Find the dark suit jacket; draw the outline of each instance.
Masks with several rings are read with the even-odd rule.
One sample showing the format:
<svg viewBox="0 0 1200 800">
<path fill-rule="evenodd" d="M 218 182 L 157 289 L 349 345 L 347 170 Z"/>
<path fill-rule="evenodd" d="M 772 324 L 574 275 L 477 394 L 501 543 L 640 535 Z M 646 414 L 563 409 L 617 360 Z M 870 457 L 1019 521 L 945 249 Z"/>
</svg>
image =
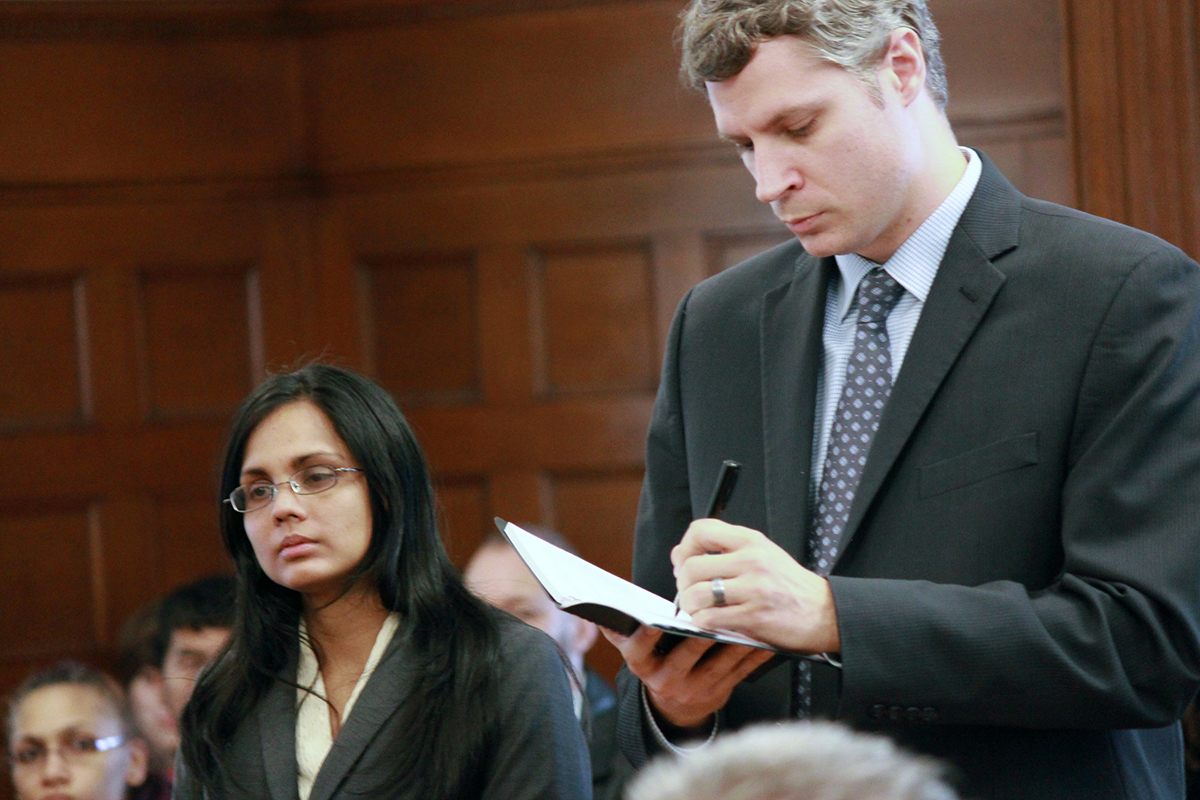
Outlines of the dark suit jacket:
<svg viewBox="0 0 1200 800">
<path fill-rule="evenodd" d="M 475 797 L 502 800 L 586 800 L 592 796 L 586 745 L 574 713 L 566 663 L 550 637 L 515 620 L 501 621 L 504 671 L 500 676 L 500 723 L 488 761 L 474 766 L 482 789 Z M 389 757 L 398 741 L 409 740 L 420 733 L 402 729 L 396 710 L 410 688 L 412 659 L 406 657 L 409 644 L 403 628 L 394 637 L 337 736 L 314 782 L 309 800 L 385 797 L 418 799 L 417 795 L 379 784 L 392 774 Z M 238 784 L 228 783 L 217 796 L 281 800 L 298 799 L 295 745 L 296 689 L 279 681 L 236 733 L 227 751 L 227 768 Z M 200 786 L 177 766 L 175 797 L 181 800 L 201 799 Z M 292 665 L 287 679 L 294 681 L 296 668 Z"/>
<path fill-rule="evenodd" d="M 837 608 L 844 670 L 821 667 L 814 676 L 818 710 L 862 728 L 886 731 L 911 747 L 949 759 L 965 774 L 965 796 L 1005 798 L 1179 798 L 1183 783 L 1178 719 L 1200 676 L 1200 268 L 1176 249 L 1147 234 L 1020 195 L 985 157 L 982 178 L 950 241 L 883 416 L 848 521 L 846 537 L 830 578 Z M 668 554 L 692 518 L 701 515 L 722 459 L 737 459 L 745 468 L 724 519 L 763 531 L 799 560 L 809 530 L 814 405 L 827 283 L 836 267 L 833 259 L 814 260 L 795 241 L 770 250 L 695 287 L 681 303 L 672 328 L 651 428 L 634 555 L 634 581 L 668 598 L 676 591 Z M 777 669 L 760 681 L 740 686 L 724 712 L 726 725 L 791 714 L 790 670 Z M 635 680 L 622 677 L 622 743 L 636 764 L 646 754 Z"/>
</svg>

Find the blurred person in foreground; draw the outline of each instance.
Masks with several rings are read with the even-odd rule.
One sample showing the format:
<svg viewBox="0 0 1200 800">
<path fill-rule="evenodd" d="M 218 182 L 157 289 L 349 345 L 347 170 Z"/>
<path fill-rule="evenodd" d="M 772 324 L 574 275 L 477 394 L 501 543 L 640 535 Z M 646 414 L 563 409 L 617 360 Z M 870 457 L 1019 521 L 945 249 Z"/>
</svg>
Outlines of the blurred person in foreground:
<svg viewBox="0 0 1200 800">
<path fill-rule="evenodd" d="M 942 767 L 932 760 L 905 753 L 886 737 L 857 733 L 833 723 L 794 723 L 755 726 L 720 736 L 701 758 L 663 757 L 651 763 L 630 784 L 626 800 L 956 800 L 957 795 L 941 777 Z"/>
<path fill-rule="evenodd" d="M 653 629 L 613 638 L 636 680 L 618 679 L 621 743 L 635 765 L 654 752 L 764 719 L 833 717 L 954 765 L 966 796 L 995 799 L 1183 798 L 1184 778 L 1180 717 L 1200 684 L 1200 267 L 1177 248 L 1146 233 L 1020 194 L 981 151 L 959 146 L 945 112 L 948 95 L 937 30 L 924 0 L 693 0 L 682 30 L 684 72 L 709 99 L 718 132 L 743 159 L 757 191 L 796 238 L 696 285 L 682 300 L 670 331 L 648 442 L 633 554 L 634 582 L 680 604 L 702 627 L 731 630 L 808 658 L 743 683 L 771 654 L 692 638 L 661 655 Z M 741 461 L 740 483 L 721 520 L 701 518 L 722 459 Z"/>
<path fill-rule="evenodd" d="M 145 605 L 127 619 L 119 636 L 118 675 L 122 678 L 136 722 L 149 747 L 150 758 L 147 779 L 138 792 L 138 800 L 152 800 L 171 797 L 174 766 L 179 740 L 178 723 L 200 670 L 215 658 L 228 640 L 233 620 L 234 584 L 231 576 L 219 575 L 203 578 L 179 587 L 165 597 Z"/>
<path fill-rule="evenodd" d="M 382 387 L 357 374 L 319 363 L 269 377 L 246 397 L 233 416 L 221 470 L 221 530 L 238 577 L 235 622 L 229 647 L 201 674 L 183 716 L 174 797 L 184 800 L 203 798 L 442 798 L 504 800 L 576 800 L 590 797 L 590 777 L 583 735 L 572 711 L 567 667 L 550 637 L 495 610 L 468 592 L 447 556 L 436 526 L 434 499 L 425 458 L 405 417 Z"/>
<path fill-rule="evenodd" d="M 9 698 L 6 723 L 9 761 L 18 800 L 127 800 L 145 780 L 148 760 L 147 745 L 138 733 L 125 697 L 116 680 L 92 666 L 66 661 L 30 676 Z"/>
<path fill-rule="evenodd" d="M 591 758 L 593 795 L 596 800 L 620 800 L 624 784 L 634 769 L 616 744 L 616 696 L 614 690 L 602 676 L 585 664 L 585 656 L 599 636 L 596 624 L 559 609 L 509 542 L 494 529 L 470 558 L 464 571 L 464 581 L 470 590 L 496 607 L 547 633 L 559 644 L 573 668 L 576 680 L 572 685 L 576 715 L 583 724 Z M 523 529 L 568 552 L 579 555 L 573 545 L 561 533 L 541 526 L 521 525 Z"/>
<path fill-rule="evenodd" d="M 231 575 L 216 575 L 203 578 L 179 587 L 170 593 L 158 607 L 157 624 L 153 642 L 155 659 L 161 674 L 164 700 L 177 723 L 191 695 L 201 670 L 216 658 L 229 640 L 234 622 L 235 584 Z"/>
</svg>

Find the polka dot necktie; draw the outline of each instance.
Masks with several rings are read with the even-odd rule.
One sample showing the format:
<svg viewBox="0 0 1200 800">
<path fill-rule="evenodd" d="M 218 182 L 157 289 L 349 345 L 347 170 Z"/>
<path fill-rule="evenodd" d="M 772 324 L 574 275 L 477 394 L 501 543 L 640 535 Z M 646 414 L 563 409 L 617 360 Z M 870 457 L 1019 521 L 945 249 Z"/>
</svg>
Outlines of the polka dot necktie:
<svg viewBox="0 0 1200 800">
<path fill-rule="evenodd" d="M 807 545 L 805 565 L 819 575 L 827 576 L 837 556 L 853 499 L 883 410 L 891 390 L 891 357 L 886 322 L 888 315 L 905 290 L 880 267 L 870 271 L 858 285 L 859 312 L 853 349 L 847 365 L 844 385 L 833 420 L 814 514 L 813 529 Z M 800 716 L 808 716 L 811 709 L 811 662 L 800 660 L 797 686 Z"/>
</svg>

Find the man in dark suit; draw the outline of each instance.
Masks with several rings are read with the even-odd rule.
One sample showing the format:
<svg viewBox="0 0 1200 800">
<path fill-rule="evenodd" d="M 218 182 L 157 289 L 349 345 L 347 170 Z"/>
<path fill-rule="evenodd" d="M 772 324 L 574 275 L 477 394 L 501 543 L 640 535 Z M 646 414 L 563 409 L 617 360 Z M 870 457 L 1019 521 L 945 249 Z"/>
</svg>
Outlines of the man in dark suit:
<svg viewBox="0 0 1200 800">
<path fill-rule="evenodd" d="M 963 796 L 986 798 L 1181 798 L 1184 793 L 1179 719 L 1200 679 L 1200 267 L 1176 249 L 1144 233 L 1020 195 L 982 154 L 958 147 L 944 112 L 946 92 L 936 30 L 922 0 L 695 0 L 684 21 L 684 70 L 708 95 L 720 134 L 738 148 L 764 200 L 798 238 L 695 286 L 681 302 L 671 332 L 650 432 L 634 556 L 635 582 L 678 601 L 699 625 L 739 632 L 810 658 L 744 683 L 769 654 L 690 638 L 664 654 L 654 630 L 612 636 L 631 671 L 621 682 L 621 741 L 632 760 L 759 719 L 833 716 L 950 761 L 962 775 Z M 700 520 L 723 458 L 743 462 L 741 481 L 722 521 Z"/>
</svg>

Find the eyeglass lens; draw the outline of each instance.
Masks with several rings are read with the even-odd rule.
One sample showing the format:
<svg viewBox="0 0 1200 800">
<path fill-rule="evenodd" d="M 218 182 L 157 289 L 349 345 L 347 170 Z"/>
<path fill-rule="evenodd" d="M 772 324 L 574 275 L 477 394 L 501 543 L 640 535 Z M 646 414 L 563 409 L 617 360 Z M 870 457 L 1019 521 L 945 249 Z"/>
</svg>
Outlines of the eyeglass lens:
<svg viewBox="0 0 1200 800">
<path fill-rule="evenodd" d="M 240 486 L 232 492 L 229 499 L 235 510 L 245 512 L 265 506 L 273 501 L 280 485 L 289 484 L 294 492 L 299 495 L 315 494 L 332 488 L 338 481 L 339 473 L 344 471 L 355 472 L 359 470 L 347 468 L 336 468 L 325 465 L 315 465 L 298 471 L 287 480 L 275 485 L 266 481 L 258 481 Z"/>
<path fill-rule="evenodd" d="M 70 761 L 79 761 L 97 753 L 104 752 L 120 746 L 125 743 L 125 737 L 118 735 L 98 738 L 91 736 L 68 733 L 59 737 L 57 745 L 35 740 L 21 741 L 10 756 L 15 767 L 31 767 L 45 763 L 52 749 L 64 759 Z"/>
</svg>

